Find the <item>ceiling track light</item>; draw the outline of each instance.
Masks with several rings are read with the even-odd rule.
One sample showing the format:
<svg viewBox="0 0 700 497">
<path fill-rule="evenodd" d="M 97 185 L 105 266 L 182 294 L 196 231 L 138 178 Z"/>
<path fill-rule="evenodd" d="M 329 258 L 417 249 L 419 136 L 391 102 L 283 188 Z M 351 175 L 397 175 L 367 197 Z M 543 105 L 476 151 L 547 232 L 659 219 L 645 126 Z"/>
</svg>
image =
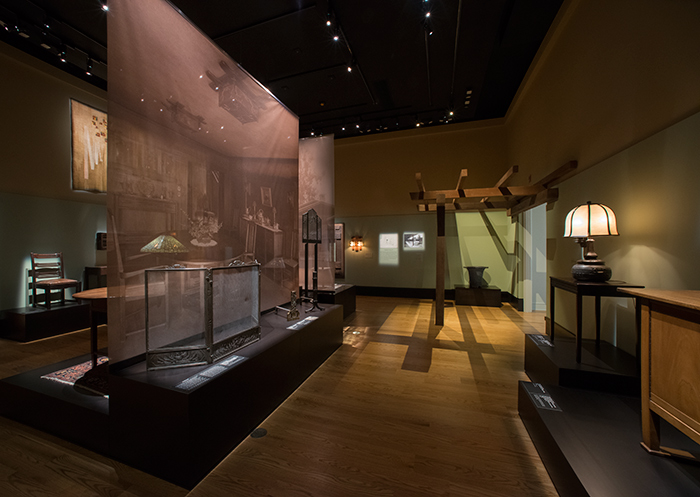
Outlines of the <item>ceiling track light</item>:
<svg viewBox="0 0 700 497">
<path fill-rule="evenodd" d="M 92 59 L 88 56 L 86 62 L 86 73 L 88 76 L 92 76 L 93 63 Z"/>
<path fill-rule="evenodd" d="M 101 3 L 101 9 L 106 12 L 110 11 L 109 10 L 109 8 L 107 4 L 105 3 Z"/>
</svg>

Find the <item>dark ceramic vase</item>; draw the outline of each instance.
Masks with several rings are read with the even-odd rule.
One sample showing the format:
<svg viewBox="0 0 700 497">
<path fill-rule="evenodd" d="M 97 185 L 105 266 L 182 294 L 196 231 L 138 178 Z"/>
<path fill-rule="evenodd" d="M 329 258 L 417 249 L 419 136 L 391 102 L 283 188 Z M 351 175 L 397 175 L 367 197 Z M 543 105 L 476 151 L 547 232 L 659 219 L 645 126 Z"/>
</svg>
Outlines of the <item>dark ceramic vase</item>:
<svg viewBox="0 0 700 497">
<path fill-rule="evenodd" d="M 484 286 L 483 273 L 487 266 L 465 266 L 469 274 L 469 288 L 480 288 Z"/>
</svg>

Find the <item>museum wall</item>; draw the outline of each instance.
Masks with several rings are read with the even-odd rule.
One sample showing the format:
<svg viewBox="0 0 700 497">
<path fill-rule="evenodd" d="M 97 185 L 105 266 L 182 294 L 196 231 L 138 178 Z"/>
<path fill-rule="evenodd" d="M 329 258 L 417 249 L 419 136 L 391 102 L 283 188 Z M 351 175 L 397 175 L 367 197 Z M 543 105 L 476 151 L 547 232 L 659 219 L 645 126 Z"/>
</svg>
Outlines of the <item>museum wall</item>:
<svg viewBox="0 0 700 497">
<path fill-rule="evenodd" d="M 436 233 L 437 227 L 435 215 L 414 214 L 399 216 L 374 216 L 336 217 L 336 223 L 345 223 L 345 237 L 347 241 L 354 236 L 363 236 L 364 250 L 357 252 L 350 250 L 347 243 L 345 249 L 345 280 L 336 279 L 360 286 L 406 288 L 435 288 Z M 405 232 L 421 232 L 425 234 L 425 245 L 423 250 L 404 250 L 402 243 L 397 249 L 393 259 L 380 261 L 380 251 L 379 242 L 381 234 L 397 234 L 400 240 Z M 453 245 L 456 238 L 456 229 L 453 215 L 449 213 L 446 217 L 446 239 L 448 248 Z M 451 284 L 449 272 L 446 278 L 446 288 Z M 449 260 L 457 260 L 455 256 Z"/>
<path fill-rule="evenodd" d="M 356 255 L 346 246 L 346 269 L 344 281 L 363 286 L 410 288 L 435 288 L 435 253 L 436 219 L 434 213 L 418 213 L 416 206 L 410 199 L 409 193 L 418 190 L 414 174 L 421 172 L 426 189 L 455 189 L 461 169 L 468 169 L 467 188 L 493 186 L 510 166 L 507 162 L 504 131 L 500 120 L 402 131 L 379 135 L 335 140 L 336 183 L 335 192 L 337 220 L 346 222 L 346 243 L 354 235 L 365 236 L 366 249 Z M 482 234 L 488 231 L 488 225 L 478 213 L 460 213 L 468 224 L 477 223 L 479 232 L 473 235 L 464 229 L 458 234 L 454 213 L 447 213 L 447 266 L 446 289 L 468 282 L 463 261 L 474 258 L 499 258 L 497 239 L 489 236 L 485 244 Z M 426 251 L 422 254 L 411 252 L 399 257 L 398 266 L 387 267 L 379 264 L 377 241 L 380 233 L 402 233 L 406 231 L 424 231 L 426 235 Z M 512 274 L 493 269 L 486 276 L 500 282 L 510 282 Z"/>
<path fill-rule="evenodd" d="M 106 232 L 104 207 L 99 205 L 0 192 L 0 231 L 3 241 L 0 251 L 2 262 L 0 266 L 0 310 L 27 306 L 26 293 L 23 286 L 26 281 L 27 269 L 31 268 L 30 251 L 47 253 L 63 251 L 67 277 L 82 280 L 84 267 L 104 263 L 105 251 L 95 251 L 95 232 Z"/>
<path fill-rule="evenodd" d="M 700 245 L 697 196 L 700 124 L 700 66 L 696 60 L 700 49 L 700 3 L 684 1 L 655 2 L 648 0 L 607 1 L 573 1 L 553 30 L 507 118 L 508 160 L 521 166 L 521 175 L 534 181 L 571 159 L 578 160 L 580 173 L 559 185 L 559 199 L 547 213 L 548 276 L 568 276 L 572 264 L 580 257 L 580 248 L 573 240 L 562 238 L 565 214 L 573 207 L 588 200 L 606 204 L 616 211 L 620 236 L 596 239 L 596 251 L 613 270 L 613 278 L 654 288 L 675 289 L 698 289 L 700 272 L 695 261 Z M 633 301 L 625 299 L 603 299 L 603 337 L 630 352 L 634 351 Z M 570 330 L 575 328 L 574 297 L 557 291 L 557 322 Z M 586 336 L 592 336 L 593 318 L 584 320 Z M 592 307 L 586 307 L 584 316 L 592 316 Z"/>
<path fill-rule="evenodd" d="M 350 217 L 336 218 L 336 222 L 345 223 L 346 241 L 353 236 L 362 236 L 365 245 L 361 252 L 353 252 L 346 245 L 345 252 L 346 282 L 361 286 L 395 288 L 434 289 L 436 284 L 436 246 L 437 220 L 434 214 L 419 213 L 411 215 Z M 485 212 L 446 213 L 446 270 L 445 289 L 453 289 L 455 285 L 468 285 L 469 281 L 465 265 L 481 265 L 488 266 L 484 273 L 484 279 L 487 284 L 515 294 L 513 273 L 517 270 L 519 258 L 515 246 L 515 225 L 504 211 Z M 399 246 L 394 254 L 382 255 L 379 241 L 382 234 L 398 234 Z M 403 236 L 407 233 L 424 233 L 424 249 L 406 248 L 403 243 Z"/>
<path fill-rule="evenodd" d="M 461 169 L 468 169 L 467 188 L 492 187 L 511 165 L 508 161 L 504 145 L 505 133 L 500 121 L 486 121 L 477 123 L 467 123 L 395 132 L 379 135 L 336 140 L 335 151 L 336 177 L 336 217 L 415 214 L 417 209 L 408 194 L 417 190 L 415 174 L 420 172 L 427 190 L 448 189 L 455 188 Z"/>
<path fill-rule="evenodd" d="M 68 277 L 81 279 L 84 266 L 106 263 L 105 252 L 95 250 L 95 232 L 105 230 L 105 195 L 71 191 L 71 143 L 70 102 L 71 98 L 100 109 L 106 109 L 106 93 L 0 42 L 0 100 L 3 111 L 0 120 L 0 149 L 3 155 L 0 188 L 0 228 L 4 244 L 0 248 L 0 310 L 26 306 L 23 280 L 30 265 L 29 253 L 63 251 Z"/>
<path fill-rule="evenodd" d="M 106 195 L 74 191 L 71 188 L 71 141 L 70 98 L 106 112 L 106 92 L 101 90 L 15 49 L 4 43 L 0 43 L 0 97 L 2 104 L 2 117 L 0 121 L 0 146 L 3 152 L 3 177 L 0 183 L 0 191 L 17 194 L 29 195 L 105 205 Z"/>
</svg>

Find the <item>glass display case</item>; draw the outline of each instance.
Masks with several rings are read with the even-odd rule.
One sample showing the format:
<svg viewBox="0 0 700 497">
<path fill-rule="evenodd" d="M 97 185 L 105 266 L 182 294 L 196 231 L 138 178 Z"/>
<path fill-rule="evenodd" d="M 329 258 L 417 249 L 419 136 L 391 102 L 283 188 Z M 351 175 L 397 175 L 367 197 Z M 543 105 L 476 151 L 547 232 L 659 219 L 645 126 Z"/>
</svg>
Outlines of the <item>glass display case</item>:
<svg viewBox="0 0 700 497">
<path fill-rule="evenodd" d="M 173 267 L 149 269 L 145 271 L 146 329 L 146 345 L 147 367 L 151 370 L 210 364 L 260 339 L 260 265 L 256 263 L 210 268 L 195 268 Z"/>
</svg>

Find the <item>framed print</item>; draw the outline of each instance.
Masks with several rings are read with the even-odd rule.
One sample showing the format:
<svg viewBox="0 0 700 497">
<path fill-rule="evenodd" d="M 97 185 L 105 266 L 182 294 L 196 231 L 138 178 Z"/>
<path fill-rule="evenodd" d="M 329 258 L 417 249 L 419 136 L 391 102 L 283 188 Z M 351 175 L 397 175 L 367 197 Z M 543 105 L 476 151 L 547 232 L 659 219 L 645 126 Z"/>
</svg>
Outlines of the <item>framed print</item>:
<svg viewBox="0 0 700 497">
<path fill-rule="evenodd" d="M 261 187 L 261 193 L 262 205 L 265 206 L 272 207 L 271 187 Z"/>
<path fill-rule="evenodd" d="M 338 278 L 344 278 L 345 276 L 344 264 L 345 260 L 345 234 L 344 223 L 334 223 L 334 244 L 335 276 Z"/>
<path fill-rule="evenodd" d="M 73 190 L 79 190 L 104 193 L 107 189 L 107 114 L 96 109 L 71 99 L 70 104 L 71 111 L 72 185 Z"/>
<path fill-rule="evenodd" d="M 403 232 L 403 246 L 404 250 L 424 250 L 425 246 L 425 237 L 423 232 Z"/>
</svg>

